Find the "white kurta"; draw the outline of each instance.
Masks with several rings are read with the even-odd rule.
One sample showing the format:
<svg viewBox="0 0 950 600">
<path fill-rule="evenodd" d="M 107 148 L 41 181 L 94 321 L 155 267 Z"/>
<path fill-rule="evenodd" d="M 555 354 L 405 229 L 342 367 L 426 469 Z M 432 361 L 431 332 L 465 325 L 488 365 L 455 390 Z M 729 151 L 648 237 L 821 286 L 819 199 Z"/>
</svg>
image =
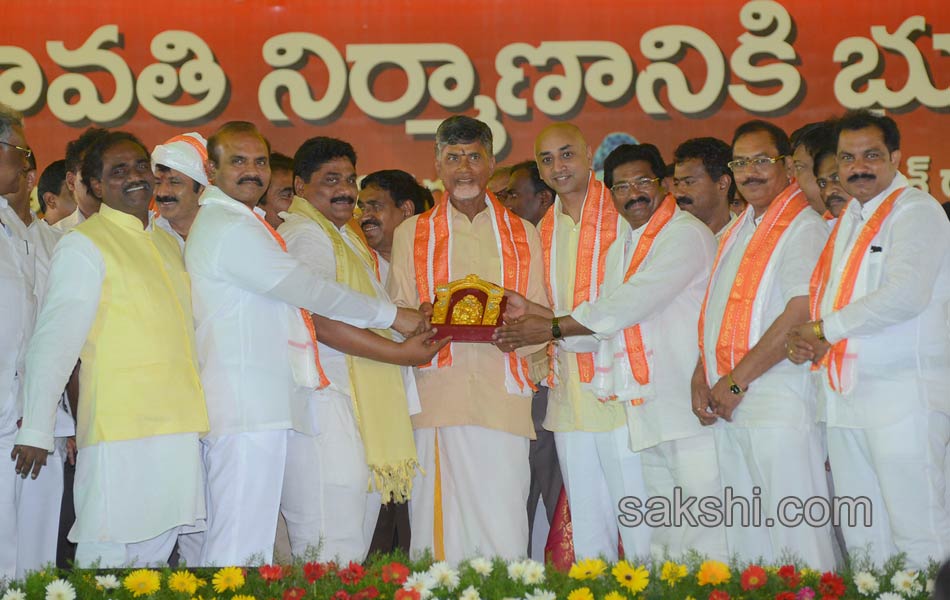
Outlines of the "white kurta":
<svg viewBox="0 0 950 600">
<path fill-rule="evenodd" d="M 77 519 L 68 539 L 77 542 L 111 542 L 125 544 L 144 541 L 180 525 L 193 525 L 204 516 L 204 494 L 197 433 L 185 433 L 124 441 L 104 442 L 84 448 L 79 453 L 74 491 Z M 48 291 L 26 358 L 24 425 L 17 437 L 17 443 L 51 449 L 56 406 L 96 317 L 105 270 L 102 254 L 87 237 L 75 232 L 64 237 L 56 247 L 50 272 Z"/>
<path fill-rule="evenodd" d="M 603 287 L 598 301 L 579 305 L 571 315 L 601 339 L 597 364 L 612 364 L 613 369 L 631 370 L 624 348 L 623 329 L 638 324 L 644 341 L 650 380 L 644 387 L 631 380 L 632 388 L 617 391 L 626 408 L 630 447 L 640 452 L 647 494 L 672 499 L 674 487 L 679 487 L 685 497 L 719 496 L 722 492 L 712 430 L 702 427 L 691 411 L 690 382 L 698 357 L 697 320 L 716 249 L 715 238 L 704 224 L 687 212 L 676 209 L 676 213 L 656 238 L 650 252 L 630 279 L 624 282 L 624 277 L 646 225 L 634 230 L 625 225 L 607 254 Z M 692 548 L 711 558 L 728 559 L 723 527 L 692 527 L 684 526 L 656 528 L 651 539 L 651 553 L 659 559 L 665 555 L 679 557 Z M 628 402 L 634 398 L 643 398 L 643 404 L 635 407 Z"/>
<path fill-rule="evenodd" d="M 154 218 L 154 224 L 168 233 L 175 239 L 183 253 L 184 253 L 185 239 L 174 229 L 169 221 L 164 216 L 158 216 Z"/>
<path fill-rule="evenodd" d="M 0 312 L 4 317 L 0 333 L 0 433 L 0 456 L 10 456 L 17 430 L 17 421 L 22 414 L 21 384 L 24 376 L 26 345 L 35 325 L 35 318 L 45 292 L 52 252 L 61 234 L 31 213 L 31 223 L 25 225 L 4 198 L 0 199 Z M 9 541 L 0 552 L 0 576 L 21 577 L 28 571 L 37 569 L 55 560 L 58 537 L 58 525 L 63 489 L 63 455 L 64 439 L 59 439 L 38 479 L 22 479 L 15 473 L 14 463 L 10 462 L 0 478 L 0 513 L 12 516 L 0 524 L 0 538 Z M 58 437 L 73 435 L 75 430 L 72 418 L 67 412 L 65 402 L 60 401 L 54 433 Z"/>
<path fill-rule="evenodd" d="M 841 393 L 830 388 L 825 371 L 821 372 L 823 419 L 827 421 L 829 452 L 837 494 L 845 496 L 865 496 L 872 499 L 872 527 L 842 527 L 849 550 L 868 547 L 871 559 L 879 565 L 898 552 L 905 552 L 912 567 L 924 568 L 929 560 L 944 561 L 950 554 L 946 533 L 950 528 L 950 516 L 945 498 L 945 465 L 950 429 L 950 339 L 950 227 L 939 204 L 929 195 L 914 188 L 905 189 L 874 239 L 859 269 L 851 302 L 836 312 L 831 309 L 845 264 L 863 224 L 893 191 L 908 184 L 899 173 L 889 187 L 863 205 L 853 199 L 843 214 L 835 246 L 829 283 L 822 307 L 825 334 L 831 343 L 847 337 L 848 343 Z"/>
<path fill-rule="evenodd" d="M 773 527 L 766 527 L 766 518 L 778 519 L 776 511 L 780 499 L 790 496 L 806 499 L 816 496 L 828 498 L 828 488 L 823 466 L 825 454 L 819 429 L 816 425 L 815 390 L 808 365 L 796 365 L 783 359 L 751 383 L 729 424 L 721 419 L 714 426 L 722 484 L 732 488 L 735 495 L 761 501 L 762 519 L 758 527 L 727 526 L 726 536 L 730 554 L 737 554 L 741 560 L 779 560 L 786 551 L 796 554 L 814 568 L 831 568 L 835 565 L 830 527 L 785 527 L 778 523 Z M 793 297 L 808 296 L 810 277 L 828 233 L 827 227 L 819 215 L 806 208 L 793 220 L 773 251 L 754 300 L 748 345 L 752 349 Z M 705 361 L 707 378 L 711 385 L 718 381 L 716 346 L 727 301 L 741 261 L 758 223 L 750 206 L 740 217 L 734 233 L 724 244 L 718 269 L 712 274 L 705 317 Z"/>
<path fill-rule="evenodd" d="M 71 230 L 81 223 L 86 220 L 77 206 L 75 211 L 54 224 L 51 227 L 63 233 L 65 233 Z"/>
<path fill-rule="evenodd" d="M 335 559 L 343 563 L 364 560 L 369 550 L 380 506 L 380 494 L 366 492 L 370 474 L 352 406 L 350 378 L 345 355 L 332 347 L 319 343 L 320 362 L 331 385 L 327 389 L 309 391 L 304 414 L 295 414 L 295 429 L 308 435 L 295 434 L 290 437 L 281 508 L 286 520 L 293 554 L 299 557 L 321 544 L 321 560 Z M 303 264 L 318 278 L 336 281 L 336 260 L 332 242 L 322 227 L 307 217 L 281 212 L 284 222 L 278 230 L 287 243 L 288 252 Z M 421 412 L 413 371 L 405 366 L 402 371 L 410 414 Z M 388 295 L 374 272 L 368 272 L 377 296 L 388 300 Z M 346 243 L 355 248 L 356 242 L 345 227 L 339 231 Z"/>
</svg>

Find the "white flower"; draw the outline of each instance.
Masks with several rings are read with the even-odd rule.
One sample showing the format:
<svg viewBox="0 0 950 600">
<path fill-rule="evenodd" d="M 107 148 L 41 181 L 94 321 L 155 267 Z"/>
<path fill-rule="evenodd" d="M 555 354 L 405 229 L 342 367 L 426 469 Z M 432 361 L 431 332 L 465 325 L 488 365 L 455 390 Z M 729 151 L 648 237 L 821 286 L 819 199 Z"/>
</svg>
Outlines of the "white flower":
<svg viewBox="0 0 950 600">
<path fill-rule="evenodd" d="M 45 600 L 75 600 L 76 594 L 74 587 L 67 581 L 60 579 L 56 579 L 48 584 L 45 589 L 46 593 Z"/>
<path fill-rule="evenodd" d="M 5 593 L 0 600 L 26 600 L 26 596 L 25 592 L 15 588 L 9 588 Z"/>
<path fill-rule="evenodd" d="M 432 588 L 435 587 L 435 582 L 427 572 L 412 573 L 406 580 L 403 585 L 403 589 L 417 591 L 420 595 L 421 600 L 427 600 L 432 594 Z"/>
<path fill-rule="evenodd" d="M 472 585 L 471 585 L 464 590 L 461 596 L 459 596 L 459 600 L 482 600 L 478 592 Z"/>
<path fill-rule="evenodd" d="M 493 564 L 489 559 L 481 557 L 470 560 L 469 564 L 476 573 L 483 576 L 487 576 L 490 575 L 493 569 Z"/>
<path fill-rule="evenodd" d="M 886 592 L 878 596 L 877 600 L 903 600 L 902 596 L 896 593 L 892 592 Z"/>
<path fill-rule="evenodd" d="M 434 583 L 434 587 L 443 587 L 451 591 L 455 589 L 459 583 L 459 573 L 453 569 L 444 560 L 433 564 L 427 573 Z"/>
<path fill-rule="evenodd" d="M 557 600 L 556 594 L 548 590 L 540 589 L 535 589 L 534 591 L 529 593 L 525 595 L 525 600 Z"/>
<path fill-rule="evenodd" d="M 879 591 L 879 582 L 872 574 L 866 571 L 856 573 L 854 577 L 854 582 L 860 594 L 867 596 L 871 596 Z"/>
<path fill-rule="evenodd" d="M 523 583 L 530 585 L 536 585 L 544 582 L 545 578 L 545 569 L 543 564 L 529 559 L 523 562 L 524 568 L 524 572 L 522 578 Z"/>
<path fill-rule="evenodd" d="M 928 578 L 925 585 L 925 590 L 927 594 L 932 596 L 935 586 L 935 581 L 934 579 L 930 579 Z"/>
<path fill-rule="evenodd" d="M 908 570 L 906 571 L 896 571 L 891 579 L 891 583 L 895 590 L 902 595 L 907 596 L 913 595 L 919 593 L 922 589 L 922 585 L 917 579 L 917 572 Z"/>
<path fill-rule="evenodd" d="M 524 562 L 520 561 L 511 561 L 507 567 L 507 571 L 509 578 L 516 582 L 521 582 L 525 572 L 525 566 Z"/>
<path fill-rule="evenodd" d="M 115 575 L 109 574 L 102 576 L 96 576 L 95 579 L 97 585 L 106 590 L 116 589 L 120 587 L 120 583 Z"/>
</svg>

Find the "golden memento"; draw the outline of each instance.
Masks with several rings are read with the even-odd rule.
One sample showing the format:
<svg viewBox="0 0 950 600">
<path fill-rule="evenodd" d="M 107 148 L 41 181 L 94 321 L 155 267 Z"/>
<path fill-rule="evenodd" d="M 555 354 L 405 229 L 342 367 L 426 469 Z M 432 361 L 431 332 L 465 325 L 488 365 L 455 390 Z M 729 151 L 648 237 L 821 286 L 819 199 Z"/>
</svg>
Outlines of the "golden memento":
<svg viewBox="0 0 950 600">
<path fill-rule="evenodd" d="M 436 287 L 436 301 L 433 308 L 432 324 L 438 328 L 438 338 L 451 335 L 454 341 L 483 342 L 491 342 L 491 334 L 500 323 L 505 302 L 504 288 L 482 279 L 476 275 L 468 275 L 467 277 Z"/>
</svg>

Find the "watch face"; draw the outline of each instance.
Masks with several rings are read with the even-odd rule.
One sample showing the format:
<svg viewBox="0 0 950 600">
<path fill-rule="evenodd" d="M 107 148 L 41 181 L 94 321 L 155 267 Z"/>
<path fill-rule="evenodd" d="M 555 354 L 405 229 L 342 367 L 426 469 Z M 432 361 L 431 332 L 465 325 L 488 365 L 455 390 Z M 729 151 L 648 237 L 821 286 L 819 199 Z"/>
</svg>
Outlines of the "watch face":
<svg viewBox="0 0 950 600">
<path fill-rule="evenodd" d="M 737 384 L 733 384 L 730 386 L 730 390 L 733 394 L 737 395 L 741 394 L 742 390 Z"/>
</svg>

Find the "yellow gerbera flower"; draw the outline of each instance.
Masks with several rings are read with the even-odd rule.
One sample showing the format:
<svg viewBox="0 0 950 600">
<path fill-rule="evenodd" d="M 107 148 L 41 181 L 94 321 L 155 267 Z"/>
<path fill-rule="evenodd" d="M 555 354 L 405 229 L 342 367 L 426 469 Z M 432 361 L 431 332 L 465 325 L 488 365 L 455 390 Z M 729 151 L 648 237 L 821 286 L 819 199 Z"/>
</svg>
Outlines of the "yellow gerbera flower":
<svg viewBox="0 0 950 600">
<path fill-rule="evenodd" d="M 140 569 L 132 572 L 124 578 L 123 583 L 124 587 L 130 591 L 136 597 L 152 594 L 160 589 L 160 575 L 158 572 L 146 569 Z"/>
<path fill-rule="evenodd" d="M 598 578 L 606 571 L 607 567 L 606 563 L 600 559 L 584 559 L 571 566 L 569 573 L 569 577 L 579 580 L 594 579 Z"/>
<path fill-rule="evenodd" d="M 586 587 L 576 589 L 570 592 L 566 600 L 594 600 L 594 596 L 590 589 Z"/>
<path fill-rule="evenodd" d="M 168 581 L 168 586 L 172 591 L 194 595 L 198 588 L 198 578 L 191 572 L 180 570 L 171 574 Z"/>
<path fill-rule="evenodd" d="M 661 575 L 660 579 L 672 587 L 679 581 L 687 576 L 688 572 L 687 566 L 670 561 L 666 561 L 661 568 Z"/>
<path fill-rule="evenodd" d="M 649 582 L 649 572 L 644 566 L 634 567 L 624 560 L 620 560 L 612 569 L 612 573 L 620 585 L 629 591 L 635 594 L 644 590 L 647 586 Z"/>
<path fill-rule="evenodd" d="M 236 595 L 232 597 L 232 600 L 255 600 L 257 599 L 253 596 L 249 595 Z"/>
<path fill-rule="evenodd" d="M 605 597 L 604 595 L 604 600 L 627 600 L 625 596 L 620 593 L 616 591 L 610 591 Z"/>
<path fill-rule="evenodd" d="M 212 578 L 212 582 L 214 589 L 217 593 L 221 593 L 238 589 L 244 584 L 245 580 L 243 572 L 240 568 L 234 567 L 226 567 L 217 571 Z"/>
<path fill-rule="evenodd" d="M 721 562 L 713 560 L 707 560 L 702 563 L 697 574 L 697 581 L 700 586 L 709 585 L 717 585 L 730 580 L 731 574 L 728 566 Z"/>
</svg>

